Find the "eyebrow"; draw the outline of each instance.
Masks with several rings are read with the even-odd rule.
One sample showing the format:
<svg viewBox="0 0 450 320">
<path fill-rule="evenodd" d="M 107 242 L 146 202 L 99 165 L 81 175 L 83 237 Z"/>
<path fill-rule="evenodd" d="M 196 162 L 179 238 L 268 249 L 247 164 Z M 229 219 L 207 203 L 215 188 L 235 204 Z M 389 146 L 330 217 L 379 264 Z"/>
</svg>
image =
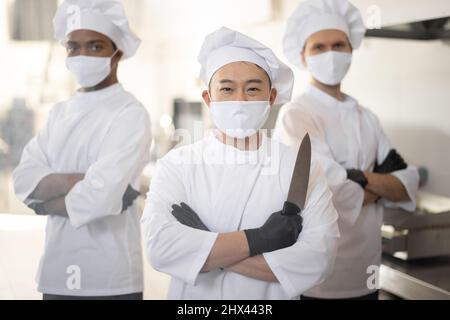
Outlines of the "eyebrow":
<svg viewBox="0 0 450 320">
<path fill-rule="evenodd" d="M 344 40 L 338 40 L 333 42 L 332 41 L 332 45 L 339 44 L 346 44 L 346 41 Z M 312 46 L 314 47 L 320 45 L 324 46 L 325 44 L 322 42 L 316 42 L 315 44 L 314 42 Z"/>
<path fill-rule="evenodd" d="M 95 39 L 93 40 L 92 40 L 85 42 L 89 45 L 97 43 L 105 44 L 106 42 L 105 40 L 99 39 Z M 68 43 L 66 44 L 71 45 L 78 45 L 81 43 L 76 41 L 70 40 L 66 42 Z"/>
<path fill-rule="evenodd" d="M 234 83 L 234 81 L 227 79 L 222 79 L 224 80 L 220 80 L 221 85 L 222 84 L 229 83 Z"/>
<path fill-rule="evenodd" d="M 249 79 L 251 80 L 247 80 L 246 83 L 248 84 L 252 83 L 263 84 L 263 81 L 260 79 Z"/>
<path fill-rule="evenodd" d="M 244 82 L 247 84 L 254 83 L 262 84 L 264 82 L 260 79 L 251 79 Z M 229 79 L 223 79 L 218 82 L 222 84 L 230 83 L 234 83 L 237 82 Z"/>
<path fill-rule="evenodd" d="M 100 43 L 104 44 L 107 42 L 101 39 L 94 39 L 96 40 L 92 40 L 88 41 L 88 44 Z"/>
</svg>

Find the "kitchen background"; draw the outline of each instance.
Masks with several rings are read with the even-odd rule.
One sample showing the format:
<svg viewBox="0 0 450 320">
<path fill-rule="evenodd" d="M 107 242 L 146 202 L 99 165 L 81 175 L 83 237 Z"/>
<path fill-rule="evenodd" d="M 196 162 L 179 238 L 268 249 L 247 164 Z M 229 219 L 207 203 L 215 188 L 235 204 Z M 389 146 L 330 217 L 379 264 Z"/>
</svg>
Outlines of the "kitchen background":
<svg viewBox="0 0 450 320">
<path fill-rule="evenodd" d="M 450 15 L 450 2 L 446 0 L 352 0 L 354 4 L 361 10 L 368 26 L 382 29 L 371 30 L 360 49 L 355 52 L 352 68 L 344 83 L 344 89 L 378 115 L 391 140 L 408 162 L 427 169 L 428 180 L 421 190 L 421 196 L 425 195 L 429 205 L 439 211 L 450 210 L 447 199 L 450 195 Z M 30 218 L 31 212 L 14 197 L 11 180 L 11 172 L 19 160 L 23 147 L 44 123 L 50 109 L 55 102 L 65 99 L 77 89 L 76 83 L 65 67 L 65 49 L 52 40 L 52 20 L 58 0 L 2 0 L 0 4 L 0 220 L 0 280 L 0 298 L 38 298 L 32 279 L 42 247 L 44 222 L 36 217 Z M 124 0 L 132 27 L 144 41 L 136 57 L 122 63 L 119 72 L 120 80 L 147 108 L 152 118 L 154 139 L 152 155 L 154 161 L 165 154 L 175 143 L 171 137 L 176 128 L 192 129 L 197 119 L 209 124 L 206 108 L 201 104 L 202 85 L 197 76 L 199 69 L 196 59 L 201 43 L 206 35 L 223 25 L 240 30 L 268 45 L 282 58 L 281 40 L 287 18 L 300 0 Z M 168 279 L 150 269 L 146 271 L 150 281 L 147 298 L 163 298 Z M 296 94 L 300 93 L 308 79 L 304 72 L 296 70 Z M 36 250 L 32 250 L 33 265 L 25 263 L 30 257 L 29 243 L 36 245 Z M 420 40 L 411 39 L 431 34 L 437 39 Z M 269 123 L 273 123 L 276 116 L 275 112 Z M 147 172 L 151 176 L 151 165 Z M 392 37 L 379 37 L 388 34 Z"/>
</svg>

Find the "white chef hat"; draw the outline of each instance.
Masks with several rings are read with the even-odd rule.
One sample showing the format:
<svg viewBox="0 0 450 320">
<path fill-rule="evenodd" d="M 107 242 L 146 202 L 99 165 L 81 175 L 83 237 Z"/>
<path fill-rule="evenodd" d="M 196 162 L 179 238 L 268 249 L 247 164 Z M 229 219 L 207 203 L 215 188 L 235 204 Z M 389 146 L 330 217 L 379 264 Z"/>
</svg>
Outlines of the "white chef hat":
<svg viewBox="0 0 450 320">
<path fill-rule="evenodd" d="M 254 63 L 266 71 L 272 83 L 273 88 L 277 90 L 278 95 L 275 104 L 284 104 L 291 100 L 294 81 L 294 76 L 292 70 L 277 58 L 271 49 L 255 40 L 243 34 L 225 27 L 223 27 L 218 30 L 208 35 L 205 39 L 199 55 L 198 60 L 202 67 L 200 73 L 200 77 L 208 87 L 212 77 L 220 68 L 228 64 L 241 61 Z"/>
<path fill-rule="evenodd" d="M 288 20 L 285 34 L 283 40 L 283 45 L 284 53 L 289 62 L 297 66 L 304 66 L 301 62 L 300 54 L 303 50 L 307 39 L 313 34 L 321 30 L 334 29 L 341 30 L 347 35 L 353 49 L 358 49 L 364 37 L 366 30 L 360 11 L 347 0 L 307 0 L 300 4 Z"/>
<path fill-rule="evenodd" d="M 68 35 L 75 30 L 89 30 L 98 32 L 109 37 L 124 54 L 124 59 L 131 57 L 135 54 L 141 42 L 139 38 L 134 34 L 129 25 L 122 2 L 119 0 L 65 0 L 59 7 L 53 21 L 55 34 L 55 38 L 63 44 L 66 40 Z"/>
</svg>

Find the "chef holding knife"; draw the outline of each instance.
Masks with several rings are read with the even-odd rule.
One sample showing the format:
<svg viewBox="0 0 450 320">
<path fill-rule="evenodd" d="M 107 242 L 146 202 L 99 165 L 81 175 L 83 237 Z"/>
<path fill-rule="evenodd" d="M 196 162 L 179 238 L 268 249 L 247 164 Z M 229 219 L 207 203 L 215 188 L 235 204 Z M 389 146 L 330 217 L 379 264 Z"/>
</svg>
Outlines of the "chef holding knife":
<svg viewBox="0 0 450 320">
<path fill-rule="evenodd" d="M 307 68 L 311 75 L 311 83 L 303 94 L 281 109 L 275 132 L 276 138 L 289 145 L 298 145 L 307 131 L 311 135 L 313 151 L 317 154 L 324 169 L 333 195 L 333 202 L 339 215 L 339 227 L 341 234 L 336 262 L 332 274 L 321 284 L 306 292 L 304 298 L 317 299 L 378 299 L 378 291 L 368 280 L 372 275 L 369 271 L 381 264 L 381 228 L 383 216 L 383 207 L 399 207 L 412 212 L 415 208 L 415 199 L 418 186 L 418 173 L 416 168 L 407 165 L 404 160 L 388 140 L 376 116 L 370 111 L 362 106 L 352 97 L 341 92 L 341 82 L 349 69 L 351 63 L 353 50 L 358 48 L 365 34 L 365 28 L 359 10 L 346 0 L 310 0 L 301 3 L 289 20 L 283 43 L 285 55 L 292 64 L 302 68 Z"/>
<path fill-rule="evenodd" d="M 202 66 L 201 77 L 208 88 L 203 95 L 216 128 L 213 134 L 194 144 L 175 149 L 159 161 L 150 188 L 142 221 L 144 241 L 148 258 L 154 268 L 172 276 L 168 299 L 296 299 L 305 291 L 321 282 L 332 268 L 338 239 L 337 217 L 324 174 L 311 156 L 309 136 L 305 137 L 300 152 L 268 138 L 260 129 L 266 122 L 271 105 L 289 102 L 293 85 L 293 72 L 279 60 L 268 47 L 240 33 L 224 27 L 206 37 L 198 59 Z"/>
</svg>

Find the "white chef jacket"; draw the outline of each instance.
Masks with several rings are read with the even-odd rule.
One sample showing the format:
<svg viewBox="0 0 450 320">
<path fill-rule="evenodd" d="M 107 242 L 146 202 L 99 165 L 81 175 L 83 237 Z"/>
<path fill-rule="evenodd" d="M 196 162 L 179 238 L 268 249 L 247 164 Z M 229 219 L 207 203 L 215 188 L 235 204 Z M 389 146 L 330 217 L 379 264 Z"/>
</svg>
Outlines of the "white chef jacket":
<svg viewBox="0 0 450 320">
<path fill-rule="evenodd" d="M 299 145 L 306 131 L 311 135 L 313 151 L 317 154 L 321 165 L 325 171 L 333 197 L 333 202 L 339 215 L 339 228 L 341 233 L 338 252 L 333 272 L 322 284 L 308 291 L 304 295 L 320 298 L 345 298 L 362 296 L 375 291 L 367 286 L 368 277 L 373 273 L 368 273 L 367 268 L 372 265 L 379 266 L 381 262 L 381 227 L 383 219 L 383 206 L 398 207 L 410 211 L 415 209 L 415 202 L 418 185 L 418 170 L 412 166 L 391 174 L 399 179 L 406 189 L 411 201 L 394 203 L 383 199 L 375 204 L 363 207 L 364 191 L 359 185 L 347 179 L 346 169 L 357 169 L 372 172 L 376 162 L 381 163 L 393 147 L 383 131 L 378 119 L 372 112 L 360 105 L 356 100 L 349 96 L 341 102 L 310 84 L 305 93 L 281 109 L 274 134 L 275 138 L 289 145 Z"/>
<path fill-rule="evenodd" d="M 264 254 L 265 259 L 280 283 L 271 283 L 251 278 L 232 272 L 217 270 L 205 273 L 200 273 L 219 234 L 263 226 L 271 214 L 281 210 L 286 199 L 298 151 L 265 137 L 258 151 L 242 151 L 222 143 L 213 136 L 209 136 L 197 143 L 173 150 L 158 162 L 156 173 L 152 180 L 142 221 L 145 249 L 153 268 L 172 276 L 168 299 L 285 299 L 296 298 L 303 292 L 320 282 L 328 274 L 333 262 L 339 234 L 337 223 L 337 215 L 331 201 L 332 194 L 327 185 L 324 174 L 314 160 L 312 166 L 303 224 L 303 230 L 294 246 Z M 211 232 L 200 231 L 180 224 L 171 214 L 171 205 L 186 202 L 198 215 Z"/>
<path fill-rule="evenodd" d="M 145 165 L 149 162 L 151 138 L 150 120 L 147 111 L 130 93 L 126 92 L 119 83 L 102 90 L 86 93 L 78 92 L 67 101 L 56 105 L 51 111 L 45 127 L 25 148 L 19 165 L 13 173 L 15 191 L 18 198 L 28 204 L 34 201 L 28 197 L 44 177 L 53 173 L 85 173 L 85 179 L 74 186 L 65 199 L 68 217 L 48 216 L 45 247 L 37 277 L 39 291 L 48 294 L 80 296 L 109 296 L 143 292 L 142 259 L 140 237 L 139 215 L 135 203 L 122 213 L 122 199 L 128 184 L 139 190 L 138 179 Z M 77 287 L 77 280 L 70 275 L 80 276 L 81 289 Z M 67 281 L 74 281 L 75 285 L 67 285 Z"/>
</svg>

